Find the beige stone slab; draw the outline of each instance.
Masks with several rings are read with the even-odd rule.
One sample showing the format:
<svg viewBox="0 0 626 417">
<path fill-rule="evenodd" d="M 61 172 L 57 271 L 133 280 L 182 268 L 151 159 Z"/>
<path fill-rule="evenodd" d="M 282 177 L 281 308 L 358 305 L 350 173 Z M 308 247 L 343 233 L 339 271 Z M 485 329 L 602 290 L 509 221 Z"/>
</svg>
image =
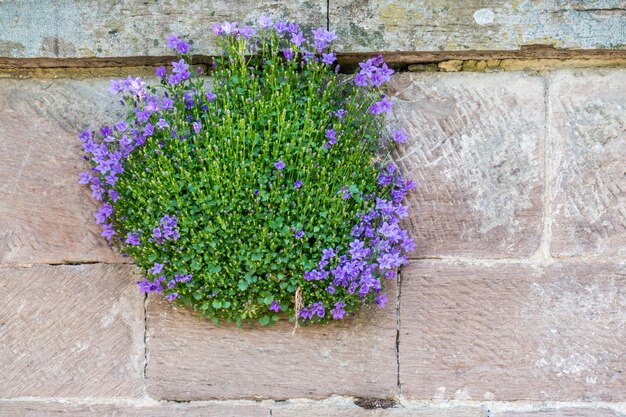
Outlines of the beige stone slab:
<svg viewBox="0 0 626 417">
<path fill-rule="evenodd" d="M 269 409 L 260 405 L 249 404 L 213 403 L 186 404 L 166 403 L 154 405 L 82 404 L 68 404 L 51 400 L 50 402 L 29 402 L 23 401 L 15 402 L 0 402 L 0 414 L 4 417 L 52 417 L 70 415 L 74 417 L 269 417 Z"/>
<path fill-rule="evenodd" d="M 97 208 L 87 187 L 78 184 L 80 172 L 89 168 L 82 155 L 78 133 L 88 126 L 99 127 L 104 120 L 115 121 L 115 116 L 122 108 L 114 105 L 116 99 L 107 93 L 108 79 L 75 81 L 67 80 L 34 81 L 0 80 L 0 145 L 3 150 L 0 155 L 0 264 L 22 264 L 100 261 L 105 262 L 122 262 L 122 258 L 109 248 L 105 239 L 100 236 L 101 228 L 96 225 L 93 216 Z"/>
<path fill-rule="evenodd" d="M 626 4 L 621 0 L 570 1 L 566 2 L 544 1 L 487 2 L 482 0 L 429 0 L 413 1 L 391 0 L 382 1 L 366 0 L 332 0 L 330 4 L 330 25 L 341 37 L 340 47 L 344 50 L 373 51 L 466 50 L 515 50 L 524 45 L 541 44 L 564 48 L 623 48 L 626 43 Z"/>
<path fill-rule="evenodd" d="M 126 265 L 38 266 L 30 268 L 0 268 L 0 282 L 4 288 L 0 306 L 0 398 L 33 397 L 135 397 L 143 395 L 144 344 L 144 296 L 137 291 L 133 267 Z"/>
<path fill-rule="evenodd" d="M 484 258 L 528 257 L 538 249 L 542 229 L 543 149 L 545 117 L 543 109 L 544 91 L 543 78 L 519 73 L 483 74 L 431 74 L 405 73 L 393 77 L 389 92 L 395 103 L 389 127 L 404 127 L 410 138 L 406 145 L 398 147 L 393 157 L 405 175 L 416 182 L 416 188 L 409 194 L 410 214 L 407 224 L 416 243 L 415 256 L 474 256 Z"/>
<path fill-rule="evenodd" d="M 320 403 L 293 403 L 289 402 L 281 404 L 275 404 L 272 408 L 272 417 L 484 417 L 485 413 L 484 409 L 477 407 L 451 406 L 446 408 L 434 406 L 407 407 L 399 406 L 383 409 L 365 409 L 349 403 L 339 403 L 331 401 L 327 401 Z"/>
<path fill-rule="evenodd" d="M 161 298 L 151 297 L 148 306 L 148 361 L 146 377 L 148 392 L 153 398 L 170 400 L 323 398 L 333 395 L 391 398 L 397 393 L 396 321 L 395 304 L 391 301 L 383 311 L 377 307 L 362 314 L 358 318 L 334 325 L 301 327 L 292 335 L 293 326 L 286 321 L 269 328 L 239 328 L 226 324 L 216 328 L 211 321 L 194 317 L 188 311 L 174 308 Z M 389 299 L 395 300 L 395 289 L 389 290 Z"/>
<path fill-rule="evenodd" d="M 520 400 L 561 401 L 624 401 L 626 390 L 626 363 L 624 349 L 626 342 L 626 270 L 624 265 L 557 264 L 543 268 L 511 264 L 474 265 L 449 262 L 416 262 L 402 271 L 401 325 L 399 350 L 402 393 L 410 399 L 437 399 L 513 401 Z"/>
<path fill-rule="evenodd" d="M 623 417 L 625 414 L 605 408 L 599 407 L 594 408 L 590 406 L 589 408 L 565 408 L 553 410 L 543 410 L 539 409 L 535 411 L 519 412 L 511 412 L 503 411 L 490 414 L 494 417 Z"/>
<path fill-rule="evenodd" d="M 0 3 L 0 56 L 17 57 L 107 57 L 159 55 L 170 55 L 171 51 L 166 47 L 165 38 L 173 32 L 194 41 L 191 52 L 195 54 L 207 54 L 216 52 L 216 37 L 211 30 L 213 23 L 225 21 L 254 22 L 262 15 L 267 15 L 294 20 L 307 27 L 327 26 L 326 0 L 275 1 L 271 0 L 240 0 L 235 3 L 225 0 L 173 1 L 105 0 L 91 1 L 8 0 Z"/>
<path fill-rule="evenodd" d="M 554 257 L 584 256 L 613 257 L 623 258 L 626 254 L 626 71 L 622 69 L 589 71 L 560 71 L 552 74 L 549 80 L 549 92 L 550 130 L 552 154 L 552 199 L 550 208 L 552 219 L 552 233 L 551 250 Z"/>
</svg>

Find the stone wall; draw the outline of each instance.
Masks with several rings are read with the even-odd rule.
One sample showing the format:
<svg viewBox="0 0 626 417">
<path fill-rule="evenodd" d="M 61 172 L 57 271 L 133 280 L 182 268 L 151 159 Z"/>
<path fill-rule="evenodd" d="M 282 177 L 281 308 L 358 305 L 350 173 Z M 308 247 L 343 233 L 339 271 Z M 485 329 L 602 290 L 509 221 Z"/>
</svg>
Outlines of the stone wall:
<svg viewBox="0 0 626 417">
<path fill-rule="evenodd" d="M 5 289 L 0 304 L 0 415 L 5 416 L 217 416 L 527 417 L 626 416 L 626 60 L 626 4 L 622 1 L 536 1 L 499 2 L 315 0 L 238 2 L 139 1 L 57 2 L 5 0 L 0 3 L 0 255 L 0 281 Z M 268 329 L 218 328 L 156 297 L 145 298 L 136 289 L 137 268 L 108 248 L 91 218 L 96 206 L 77 179 L 83 166 L 77 132 L 113 119 L 120 110 L 106 90 L 110 76 L 152 73 L 151 65 L 165 55 L 163 37 L 173 31 L 195 38 L 194 52 L 211 54 L 210 24 L 218 20 L 251 20 L 263 13 L 291 17 L 312 26 L 329 24 L 341 34 L 342 63 L 348 65 L 356 52 L 394 51 L 399 69 L 388 90 L 395 103 L 393 116 L 410 134 L 410 143 L 393 156 L 404 173 L 417 183 L 407 224 L 418 245 L 392 290 L 397 302 L 337 325 L 299 329 L 295 336 L 287 323 Z M 570 49 L 560 52 L 519 52 L 519 48 L 537 43 Z"/>
</svg>

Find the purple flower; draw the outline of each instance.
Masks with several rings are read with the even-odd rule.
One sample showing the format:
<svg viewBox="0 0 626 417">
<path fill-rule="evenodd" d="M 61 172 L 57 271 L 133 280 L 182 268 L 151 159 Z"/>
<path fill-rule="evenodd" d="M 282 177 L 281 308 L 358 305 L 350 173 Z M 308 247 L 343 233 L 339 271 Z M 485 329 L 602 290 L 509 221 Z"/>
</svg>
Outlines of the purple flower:
<svg viewBox="0 0 626 417">
<path fill-rule="evenodd" d="M 294 183 L 294 188 L 296 189 L 300 189 L 302 185 L 302 182 L 300 180 L 296 180 Z"/>
<path fill-rule="evenodd" d="M 145 96 L 145 84 L 140 77 L 132 78 L 129 74 L 128 79 L 124 81 L 124 87 L 125 91 L 130 91 L 135 95 L 141 97 Z"/>
<path fill-rule="evenodd" d="M 154 292 L 162 292 L 163 290 L 162 284 L 165 279 L 164 275 L 159 277 L 152 282 L 145 277 L 143 281 L 137 282 L 140 291 L 145 293 Z"/>
<path fill-rule="evenodd" d="M 228 35 L 231 34 L 236 33 L 237 29 L 237 23 L 235 22 L 228 22 L 224 21 L 224 22 L 220 24 L 221 32 L 220 34 L 224 34 Z"/>
<path fill-rule="evenodd" d="M 113 202 L 115 202 L 117 201 L 119 197 L 119 193 L 115 190 L 113 189 L 109 189 L 108 192 L 109 196 Z"/>
<path fill-rule="evenodd" d="M 79 137 L 81 141 L 82 142 L 86 142 L 93 139 L 93 133 L 92 129 L 88 129 L 80 133 Z"/>
<path fill-rule="evenodd" d="M 366 61 L 362 62 L 359 63 L 359 67 L 361 68 L 359 74 L 363 75 L 366 77 L 371 77 L 371 76 L 376 68 L 376 66 L 372 60 L 373 59 L 367 59 Z"/>
<path fill-rule="evenodd" d="M 275 163 L 274 164 L 275 169 L 280 170 L 284 169 L 286 166 L 286 164 L 281 160 L 280 160 Z"/>
<path fill-rule="evenodd" d="M 375 302 L 380 308 L 384 308 L 385 305 L 388 301 L 387 294 L 385 293 L 381 295 L 380 295 L 375 298 Z"/>
<path fill-rule="evenodd" d="M 114 125 L 115 129 L 121 132 L 125 131 L 127 128 L 127 126 L 125 122 L 123 121 L 121 121 Z"/>
<path fill-rule="evenodd" d="M 381 75 L 385 82 L 390 81 L 390 77 L 395 71 L 392 69 L 388 68 L 387 64 L 383 63 L 381 67 L 377 68 L 376 72 Z M 379 56 L 382 61 L 382 55 L 379 55 Z"/>
<path fill-rule="evenodd" d="M 90 183 L 93 177 L 89 172 L 83 172 L 80 174 L 80 178 L 81 178 L 79 182 L 81 184 L 86 184 Z"/>
<path fill-rule="evenodd" d="M 304 319 L 312 319 L 316 315 L 322 319 L 325 315 L 325 309 L 321 301 L 312 304 L 307 308 L 303 308 L 300 312 L 300 317 Z"/>
<path fill-rule="evenodd" d="M 312 59 L 313 59 L 315 55 L 314 54 L 313 52 L 306 50 L 301 50 L 302 54 L 303 54 L 303 58 L 302 58 L 304 62 L 308 62 Z"/>
<path fill-rule="evenodd" d="M 366 86 L 367 84 L 367 79 L 366 75 L 359 73 L 355 75 L 354 81 L 355 85 L 362 87 Z"/>
<path fill-rule="evenodd" d="M 215 100 L 216 96 L 212 91 L 207 91 L 205 94 L 207 101 L 211 102 Z"/>
<path fill-rule="evenodd" d="M 138 232 L 128 232 L 126 237 L 125 242 L 126 243 L 132 246 L 138 246 L 140 245 L 139 234 Z"/>
<path fill-rule="evenodd" d="M 290 40 L 292 43 L 299 47 L 305 40 L 305 39 L 302 32 L 297 32 L 299 33 L 293 33 Z"/>
<path fill-rule="evenodd" d="M 331 65 L 336 59 L 336 58 L 335 54 L 331 52 L 332 53 L 324 53 L 322 54 L 323 58 L 322 57 L 322 62 L 328 65 Z"/>
<path fill-rule="evenodd" d="M 252 27 L 248 26 L 244 26 L 238 30 L 238 34 L 242 36 L 244 39 L 248 39 L 252 36 L 254 35 L 255 31 Z"/>
<path fill-rule="evenodd" d="M 266 29 L 270 28 L 272 26 L 273 22 L 271 18 L 267 16 L 261 16 L 258 20 L 258 22 L 261 27 L 261 28 Z"/>
<path fill-rule="evenodd" d="M 333 248 L 329 248 L 327 249 L 323 249 L 322 251 L 323 255 L 323 259 L 328 260 L 328 259 L 332 259 L 335 255 L 335 252 Z"/>
<path fill-rule="evenodd" d="M 166 299 L 171 302 L 178 298 L 178 292 L 174 292 L 170 294 L 165 296 Z"/>
<path fill-rule="evenodd" d="M 158 263 L 156 261 L 153 265 L 153 267 L 148 271 L 152 274 L 156 275 L 162 272 L 163 268 L 164 268 L 164 264 Z"/>
<path fill-rule="evenodd" d="M 347 111 L 343 109 L 340 109 L 335 112 L 334 111 L 334 115 L 340 119 L 342 119 L 347 115 Z"/>
<path fill-rule="evenodd" d="M 299 25 L 293 22 L 290 22 L 288 25 L 287 31 L 292 34 L 294 34 L 300 30 Z"/>
<path fill-rule="evenodd" d="M 161 107 L 163 110 L 167 110 L 171 109 L 174 103 L 174 101 L 167 97 L 164 97 L 161 102 Z"/>
<path fill-rule="evenodd" d="M 281 308 L 280 304 L 277 301 L 273 300 L 269 308 L 271 310 L 277 313 L 279 312 Z"/>
<path fill-rule="evenodd" d="M 179 40 L 179 41 L 176 46 L 178 53 L 182 54 L 186 54 L 189 50 L 189 44 L 182 40 Z"/>
<path fill-rule="evenodd" d="M 166 77 L 167 73 L 166 67 L 164 66 L 160 66 L 155 69 L 155 75 L 163 79 Z"/>
<path fill-rule="evenodd" d="M 192 274 L 185 275 L 183 274 L 178 274 L 176 275 L 175 276 L 175 281 L 177 282 L 181 282 L 185 283 L 189 282 L 192 278 Z"/>
<path fill-rule="evenodd" d="M 286 22 L 284 21 L 279 20 L 275 23 L 274 27 L 277 33 L 281 33 L 288 30 L 287 29 L 288 27 Z"/>
<path fill-rule="evenodd" d="M 169 125 L 165 119 L 161 118 L 160 118 L 158 122 L 156 124 L 157 127 L 162 130 L 169 127 Z"/>
<path fill-rule="evenodd" d="M 337 38 L 335 31 L 328 31 L 320 27 L 321 28 L 314 29 L 312 32 L 314 36 L 314 40 L 321 43 L 322 44 L 328 44 Z"/>
<path fill-rule="evenodd" d="M 110 241 L 113 236 L 117 234 L 113 228 L 113 224 L 111 223 L 106 223 L 108 224 L 103 224 L 103 231 L 100 235 L 106 238 L 106 239 Z"/>
<path fill-rule="evenodd" d="M 146 111 L 140 111 L 139 109 L 135 109 L 135 113 L 139 122 L 144 123 L 148 121 L 150 116 L 150 112 Z"/>
<path fill-rule="evenodd" d="M 370 253 L 370 249 L 367 249 L 364 242 L 357 239 L 350 243 L 350 248 L 349 252 L 353 259 L 361 260 L 366 258 Z"/>
<path fill-rule="evenodd" d="M 303 230 L 300 230 L 296 232 L 295 237 L 296 239 L 300 239 L 300 238 L 304 237 L 305 234 Z"/>
<path fill-rule="evenodd" d="M 148 123 L 144 126 L 143 130 L 143 134 L 147 137 L 152 136 L 152 135 L 154 132 L 154 125 L 150 124 L 152 123 Z"/>
<path fill-rule="evenodd" d="M 190 74 L 188 73 L 183 73 L 179 74 L 170 74 L 170 75 L 167 82 L 171 85 L 176 85 L 180 83 L 186 79 L 185 76 L 186 74 Z"/>
<path fill-rule="evenodd" d="M 408 137 L 406 133 L 403 129 L 397 129 L 392 132 L 394 141 L 400 143 L 405 143 Z"/>
<path fill-rule="evenodd" d="M 292 49 L 287 49 L 283 50 L 283 52 L 284 57 L 288 60 L 290 60 L 294 57 L 294 53 L 290 50 Z"/>
<path fill-rule="evenodd" d="M 176 34 L 172 34 L 166 37 L 166 44 L 168 48 L 175 49 L 177 48 L 178 42 L 180 42 L 180 40 Z"/>
<path fill-rule="evenodd" d="M 329 129 L 325 131 L 325 137 L 332 140 L 333 139 L 337 140 L 336 139 L 336 131 L 333 129 Z"/>
<path fill-rule="evenodd" d="M 330 294 L 335 294 L 336 291 L 334 286 L 331 285 L 327 287 L 326 291 Z"/>
<path fill-rule="evenodd" d="M 96 214 L 95 216 L 96 220 L 96 223 L 99 224 L 104 223 L 108 217 L 110 217 L 113 212 L 113 207 L 109 204 L 106 203 L 102 205 L 102 206 Z"/>
<path fill-rule="evenodd" d="M 413 239 L 411 238 L 407 238 L 403 240 L 401 245 L 403 250 L 408 253 L 412 252 L 415 248 L 415 244 Z"/>
<path fill-rule="evenodd" d="M 223 34 L 223 30 L 221 24 L 219 23 L 215 23 L 212 27 L 213 32 L 218 36 Z"/>
<path fill-rule="evenodd" d="M 386 97 L 382 97 L 381 101 L 375 103 L 371 106 L 369 110 L 371 114 L 375 115 L 391 111 L 392 103 L 393 102 L 389 101 Z"/>
<path fill-rule="evenodd" d="M 346 312 L 343 308 L 347 305 L 343 302 L 337 302 L 334 304 L 334 308 L 330 311 L 333 317 L 333 319 L 337 320 L 345 318 Z"/>
<path fill-rule="evenodd" d="M 196 134 L 199 134 L 202 127 L 202 125 L 200 121 L 197 121 L 193 123 L 193 129 Z"/>
<path fill-rule="evenodd" d="M 176 74 L 184 73 L 185 71 L 186 73 L 190 66 L 186 63 L 184 59 L 180 59 L 177 63 L 175 60 L 172 64 L 173 68 L 173 72 Z"/>
<path fill-rule="evenodd" d="M 384 236 L 391 241 L 396 242 L 401 239 L 400 228 L 397 224 L 385 222 L 379 227 L 378 232 Z"/>
<path fill-rule="evenodd" d="M 124 86 L 123 81 L 114 80 L 110 80 L 109 92 L 113 94 L 117 94 L 124 91 Z"/>
</svg>

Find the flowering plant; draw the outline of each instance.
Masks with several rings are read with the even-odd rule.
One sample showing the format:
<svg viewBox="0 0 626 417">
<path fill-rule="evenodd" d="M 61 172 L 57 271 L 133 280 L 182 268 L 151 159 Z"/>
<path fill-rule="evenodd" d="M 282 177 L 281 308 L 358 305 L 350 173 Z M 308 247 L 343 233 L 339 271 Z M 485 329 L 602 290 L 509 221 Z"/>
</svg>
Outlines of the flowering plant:
<svg viewBox="0 0 626 417">
<path fill-rule="evenodd" d="M 126 119 L 100 129 L 99 139 L 91 129 L 80 134 L 86 159 L 91 162 L 91 169 L 81 174 L 81 183 L 90 185 L 93 197 L 102 203 L 94 218 L 103 228 L 102 235 L 133 257 L 144 275 L 138 283 L 141 292 L 163 292 L 168 300 L 190 307 L 213 320 L 256 321 L 267 326 L 286 313 L 292 320 L 322 322 L 341 319 L 357 312 L 364 304 L 373 302 L 382 307 L 387 301 L 384 279 L 391 279 L 415 244 L 398 223 L 408 212 L 401 202 L 413 184 L 402 179 L 393 163 L 387 161 L 383 143 L 404 142 L 408 136 L 400 129 L 387 134 L 393 141 L 381 141 L 382 115 L 391 109 L 392 102 L 379 91 L 392 73 L 380 56 L 365 60 L 354 78 L 339 77 L 335 55 L 328 49 L 336 33 L 319 28 L 312 31 L 312 39 L 307 39 L 298 24 L 262 17 L 258 29 L 226 22 L 213 26 L 223 53 L 213 62 L 212 82 L 190 66 L 189 44 L 172 34 L 166 43 L 180 55 L 169 72 L 165 67 L 155 69 L 161 83 L 150 86 L 138 77 L 112 82 L 112 92 L 122 95 L 128 110 Z"/>
</svg>

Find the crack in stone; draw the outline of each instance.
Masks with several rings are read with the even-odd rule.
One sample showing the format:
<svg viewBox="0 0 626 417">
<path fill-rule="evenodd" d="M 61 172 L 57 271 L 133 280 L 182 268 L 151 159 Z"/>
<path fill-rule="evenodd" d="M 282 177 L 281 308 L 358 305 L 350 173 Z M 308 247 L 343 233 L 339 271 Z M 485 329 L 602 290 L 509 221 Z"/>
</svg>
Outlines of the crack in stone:
<svg viewBox="0 0 626 417">
<path fill-rule="evenodd" d="M 148 360 L 147 341 L 147 333 L 148 329 L 147 320 L 147 312 L 148 292 L 144 296 L 144 336 L 143 340 L 144 344 L 144 356 L 143 377 L 144 391 L 146 392 L 146 396 L 148 395 L 147 392 L 146 377 Z"/>
<path fill-rule="evenodd" d="M 401 320 L 400 313 L 401 291 L 401 271 L 398 271 L 397 276 L 397 287 L 396 310 L 397 327 L 396 332 L 396 348 L 397 370 L 397 383 L 398 395 L 402 395 L 402 388 L 400 376 L 400 356 L 399 352 L 400 336 L 400 328 Z"/>
</svg>

